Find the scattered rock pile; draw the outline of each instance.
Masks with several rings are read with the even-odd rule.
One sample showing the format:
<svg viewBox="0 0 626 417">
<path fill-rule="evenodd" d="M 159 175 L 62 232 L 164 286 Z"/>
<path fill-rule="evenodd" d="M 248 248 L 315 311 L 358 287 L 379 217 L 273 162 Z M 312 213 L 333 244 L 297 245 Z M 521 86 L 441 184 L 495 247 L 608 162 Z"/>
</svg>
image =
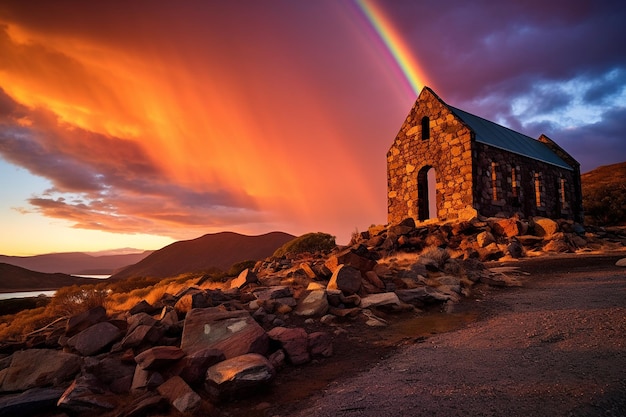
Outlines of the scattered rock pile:
<svg viewBox="0 0 626 417">
<path fill-rule="evenodd" d="M 415 311 L 432 306 L 444 307 L 458 301 L 478 283 L 501 286 L 520 285 L 503 270 L 487 269 L 482 262 L 506 257 L 517 258 L 540 251 L 555 252 L 573 251 L 599 244 L 596 237 L 575 223 L 538 218 L 528 221 L 515 218 L 476 219 L 455 224 L 418 226 L 410 219 L 389 227 L 373 226 L 366 232 L 356 234 L 350 245 L 332 252 L 268 258 L 217 289 L 202 280 L 177 294 L 165 294 L 154 306 L 144 300 L 127 312 L 113 313 L 99 307 L 54 323 L 29 335 L 22 342 L 0 345 L 0 416 L 34 416 L 55 408 L 58 416 L 71 415 L 141 416 L 173 411 L 195 415 L 216 415 L 218 403 L 267 387 L 282 367 L 295 366 L 332 355 L 334 338 L 342 333 L 341 322 L 359 320 L 370 326 L 386 326 L 381 313 Z M 615 235 L 611 244 L 623 246 L 626 237 Z"/>
</svg>

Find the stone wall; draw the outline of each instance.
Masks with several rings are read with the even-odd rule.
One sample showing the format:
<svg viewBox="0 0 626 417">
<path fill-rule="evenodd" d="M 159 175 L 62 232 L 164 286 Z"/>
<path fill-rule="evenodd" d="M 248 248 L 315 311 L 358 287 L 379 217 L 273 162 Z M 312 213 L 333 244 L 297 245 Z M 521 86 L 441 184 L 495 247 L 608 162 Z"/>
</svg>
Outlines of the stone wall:
<svg viewBox="0 0 626 417">
<path fill-rule="evenodd" d="M 480 143 L 474 143 L 473 155 L 474 159 L 475 185 L 474 190 L 474 206 L 482 215 L 493 216 L 501 212 L 509 216 L 520 211 L 525 216 L 539 216 L 553 218 L 561 218 L 577 220 L 576 213 L 577 184 L 575 171 L 568 170 L 523 156 L 515 154 Z M 491 173 L 495 167 L 495 184 Z M 497 197 L 494 199 L 494 184 Z M 511 173 L 515 167 L 515 174 Z"/>
<path fill-rule="evenodd" d="M 427 219 L 428 215 L 420 211 L 420 205 L 424 205 L 428 195 L 426 181 L 426 171 L 431 167 L 435 169 L 436 181 L 436 192 L 437 218 L 443 220 L 456 218 L 458 212 L 472 205 L 472 161 L 471 138 L 469 129 L 453 115 L 445 104 L 429 88 L 424 88 L 395 139 L 387 155 L 388 197 L 388 223 L 397 223 L 406 218 L 410 217 L 418 221 Z M 423 139 L 423 131 L 422 120 L 425 116 L 429 118 L 429 138 Z"/>
</svg>

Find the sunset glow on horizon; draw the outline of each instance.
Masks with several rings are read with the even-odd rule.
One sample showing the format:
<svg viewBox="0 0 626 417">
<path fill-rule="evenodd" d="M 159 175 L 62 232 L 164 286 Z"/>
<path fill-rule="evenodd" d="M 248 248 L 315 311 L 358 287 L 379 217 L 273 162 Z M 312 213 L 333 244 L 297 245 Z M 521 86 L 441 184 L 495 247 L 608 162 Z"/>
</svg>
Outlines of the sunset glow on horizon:
<svg viewBox="0 0 626 417">
<path fill-rule="evenodd" d="M 467 66 L 467 45 L 459 45 L 457 62 L 449 55 L 455 42 L 452 33 L 441 37 L 435 22 L 456 17 L 455 8 L 421 7 L 413 2 L 391 2 L 370 0 L 303 2 L 189 2 L 178 4 L 137 1 L 124 6 L 123 14 L 115 3 L 89 3 L 70 1 L 26 5 L 12 0 L 0 5 L 0 208 L 3 236 L 0 240 L 0 254 L 14 255 L 123 248 L 157 249 L 174 241 L 224 231 L 256 235 L 278 230 L 296 235 L 318 231 L 335 234 L 339 243 L 347 243 L 352 232 L 386 222 L 386 152 L 423 85 L 430 85 L 449 103 L 533 135 L 539 129 L 571 151 L 587 169 L 626 158 L 626 151 L 605 153 L 604 148 L 615 149 L 612 120 L 618 120 L 625 95 L 602 93 L 611 84 L 625 92 L 626 63 L 594 57 L 594 65 L 563 58 L 563 70 L 525 72 L 522 66 L 500 64 Z M 555 92 L 560 82 L 580 82 L 602 119 L 605 146 L 595 146 L 596 155 L 589 154 L 590 142 L 560 137 L 567 129 L 582 138 L 587 125 L 541 119 L 527 107 L 502 106 L 504 93 L 510 102 L 544 104 L 543 114 L 552 115 L 581 97 L 563 98 L 548 108 L 534 79 L 541 79 Z M 522 40 L 504 32 L 504 22 L 491 33 L 476 33 L 475 54 L 489 60 L 494 38 L 523 46 Z M 587 21 L 590 15 L 572 13 L 558 18 Z M 592 77 L 592 70 L 606 75 L 611 68 L 617 76 Z M 485 81 L 485 69 L 493 70 L 493 77 Z M 515 63 L 523 47 L 509 58 Z M 521 18 L 535 11 L 517 11 Z"/>
</svg>

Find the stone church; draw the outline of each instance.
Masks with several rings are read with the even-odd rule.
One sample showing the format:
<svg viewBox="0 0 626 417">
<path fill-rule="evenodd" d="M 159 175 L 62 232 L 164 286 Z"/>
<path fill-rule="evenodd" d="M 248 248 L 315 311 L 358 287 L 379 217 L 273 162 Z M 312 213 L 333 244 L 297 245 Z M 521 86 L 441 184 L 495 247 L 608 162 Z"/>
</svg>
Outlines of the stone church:
<svg viewBox="0 0 626 417">
<path fill-rule="evenodd" d="M 388 198 L 388 223 L 397 223 L 407 218 L 413 218 L 416 222 L 431 219 L 442 221 L 467 218 L 477 213 L 487 216 L 520 214 L 525 217 L 537 216 L 568 219 L 582 222 L 583 213 L 579 163 L 563 149 L 545 135 L 541 135 L 537 140 L 449 105 L 442 100 L 429 87 L 424 87 L 401 128 L 387 154 Z"/>
</svg>

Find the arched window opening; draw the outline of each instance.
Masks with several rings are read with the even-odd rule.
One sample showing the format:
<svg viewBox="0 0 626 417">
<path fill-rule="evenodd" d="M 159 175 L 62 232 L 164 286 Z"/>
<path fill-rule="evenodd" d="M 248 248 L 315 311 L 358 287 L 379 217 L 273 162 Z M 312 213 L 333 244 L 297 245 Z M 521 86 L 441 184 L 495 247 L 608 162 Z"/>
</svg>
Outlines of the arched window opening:
<svg viewBox="0 0 626 417">
<path fill-rule="evenodd" d="M 430 219 L 437 218 L 438 215 L 437 210 L 436 174 L 436 171 L 433 167 L 427 166 L 420 169 L 418 176 L 418 221 L 424 221 Z"/>
<path fill-rule="evenodd" d="M 560 178 L 559 185 L 559 194 L 561 206 L 561 209 L 566 210 L 568 207 L 566 192 L 566 179 L 564 178 Z"/>
<path fill-rule="evenodd" d="M 426 140 L 430 139 L 430 121 L 428 117 L 424 116 L 421 121 L 421 130 L 422 140 Z"/>
<path fill-rule="evenodd" d="M 541 174 L 539 173 L 535 173 L 534 176 L 534 182 L 535 194 L 536 206 L 538 207 L 542 207 L 542 192 L 541 194 L 542 189 Z"/>
<path fill-rule="evenodd" d="M 492 200 L 496 202 L 499 198 L 498 188 L 497 173 L 497 168 L 498 166 L 496 162 L 492 162 L 491 165 L 491 180 L 492 196 Z"/>
<path fill-rule="evenodd" d="M 511 178 L 512 196 L 515 198 L 519 198 L 520 192 L 519 176 L 518 171 L 519 167 L 513 166 L 511 170 Z"/>
</svg>

